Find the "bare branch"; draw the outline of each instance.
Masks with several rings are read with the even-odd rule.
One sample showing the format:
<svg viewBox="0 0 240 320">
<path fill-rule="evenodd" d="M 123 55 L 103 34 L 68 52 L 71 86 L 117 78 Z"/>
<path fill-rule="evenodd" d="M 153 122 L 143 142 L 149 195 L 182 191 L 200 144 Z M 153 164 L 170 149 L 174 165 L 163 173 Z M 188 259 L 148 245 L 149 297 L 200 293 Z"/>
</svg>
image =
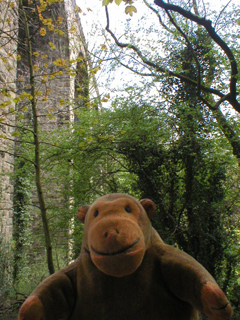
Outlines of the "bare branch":
<svg viewBox="0 0 240 320">
<path fill-rule="evenodd" d="M 219 14 L 216 20 L 214 27 L 215 28 L 219 19 L 220 19 L 220 17 L 226 8 L 232 1 L 233 0 L 230 0 L 224 7 Z"/>
<path fill-rule="evenodd" d="M 107 20 L 106 31 L 111 35 L 115 42 L 118 47 L 123 48 L 127 48 L 132 49 L 145 64 L 155 70 L 155 72 L 160 72 L 164 74 L 168 77 L 174 77 L 179 79 L 184 82 L 194 86 L 195 87 L 197 87 L 198 83 L 198 82 L 182 74 L 171 71 L 169 69 L 165 68 L 162 67 L 147 59 L 141 52 L 137 47 L 129 43 L 120 43 L 114 33 L 110 30 L 109 25 L 109 16 L 107 7 L 105 7 L 106 14 Z M 200 89 L 206 92 L 211 93 L 220 97 L 222 99 L 225 95 L 218 90 L 206 87 L 201 84 L 200 85 Z M 239 109 L 240 111 L 240 107 L 239 105 Z"/>
<path fill-rule="evenodd" d="M 173 34 L 172 30 L 171 29 L 167 27 L 168 26 L 164 24 L 160 15 L 158 11 L 154 8 L 145 0 L 143 0 L 147 7 L 151 10 L 157 15 L 160 25 L 167 31 Z"/>
</svg>

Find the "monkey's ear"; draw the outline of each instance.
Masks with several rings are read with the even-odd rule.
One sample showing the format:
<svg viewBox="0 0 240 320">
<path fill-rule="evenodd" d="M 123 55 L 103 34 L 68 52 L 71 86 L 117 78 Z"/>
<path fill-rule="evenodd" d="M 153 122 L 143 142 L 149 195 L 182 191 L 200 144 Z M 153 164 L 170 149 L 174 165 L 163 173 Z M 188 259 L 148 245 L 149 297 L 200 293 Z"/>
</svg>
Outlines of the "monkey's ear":
<svg viewBox="0 0 240 320">
<path fill-rule="evenodd" d="M 81 206 L 78 210 L 77 214 L 77 218 L 80 222 L 84 223 L 85 217 L 87 212 L 89 208 L 89 206 L 85 205 L 86 206 Z"/>
<path fill-rule="evenodd" d="M 156 206 L 152 200 L 148 199 L 144 199 L 140 200 L 140 202 L 143 207 L 147 213 L 148 217 L 151 219 L 155 212 L 156 208 Z"/>
</svg>

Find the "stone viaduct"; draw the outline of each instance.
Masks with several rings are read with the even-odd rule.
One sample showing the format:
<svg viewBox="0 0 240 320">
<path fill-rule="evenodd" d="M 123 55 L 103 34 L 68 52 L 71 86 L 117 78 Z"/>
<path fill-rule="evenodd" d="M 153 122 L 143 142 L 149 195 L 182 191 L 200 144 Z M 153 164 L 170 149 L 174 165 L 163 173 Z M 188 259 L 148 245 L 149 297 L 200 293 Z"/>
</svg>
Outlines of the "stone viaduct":
<svg viewBox="0 0 240 320">
<path fill-rule="evenodd" d="M 32 40 L 34 59 L 39 56 L 43 57 L 41 64 L 36 67 L 45 68 L 48 75 L 59 73 L 59 67 L 53 62 L 59 59 L 66 62 L 76 59 L 72 67 L 79 71 L 74 74 L 70 72 L 64 72 L 63 76 L 55 76 L 48 84 L 47 93 L 44 94 L 38 111 L 40 116 L 51 112 L 56 114 L 55 120 L 47 121 L 45 117 L 40 118 L 42 130 L 49 131 L 64 124 L 65 121 L 74 121 L 74 114 L 69 104 L 65 113 L 57 112 L 63 108 L 61 101 L 74 99 L 77 93 L 76 89 L 81 87 L 83 92 L 88 90 L 87 67 L 88 69 L 86 45 L 79 16 L 76 10 L 75 0 L 50 1 L 40 0 L 39 5 L 35 6 L 35 12 L 32 8 L 33 1 L 22 0 L 28 15 L 28 21 L 32 34 Z M 19 108 L 23 107 L 17 98 L 24 89 L 29 76 L 27 51 L 25 50 L 26 44 L 26 35 L 23 24 L 24 17 L 17 4 L 22 1 L 10 0 L 2 0 L 0 4 L 1 15 L 0 20 L 0 236 L 7 242 L 11 242 L 12 237 L 14 181 L 13 181 L 15 149 L 17 134 L 16 126 Z M 41 17 L 41 6 L 51 6 L 51 9 L 44 11 L 44 17 Z M 85 68 L 81 67 L 85 63 Z"/>
</svg>

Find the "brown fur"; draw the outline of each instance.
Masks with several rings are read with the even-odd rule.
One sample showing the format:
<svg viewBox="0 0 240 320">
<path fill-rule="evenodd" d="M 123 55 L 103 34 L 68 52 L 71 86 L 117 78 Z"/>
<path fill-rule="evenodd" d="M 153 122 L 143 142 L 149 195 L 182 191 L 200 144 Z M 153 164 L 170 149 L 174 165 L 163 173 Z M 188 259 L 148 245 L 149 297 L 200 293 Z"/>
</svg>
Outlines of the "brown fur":
<svg viewBox="0 0 240 320">
<path fill-rule="evenodd" d="M 43 281 L 25 302 L 19 312 L 18 320 L 113 320 L 194 320 L 198 319 L 198 310 L 203 311 L 212 320 L 230 319 L 232 313 L 230 304 L 222 291 L 211 276 L 200 264 L 187 254 L 163 243 L 160 237 L 152 227 L 149 218 L 154 214 L 155 204 L 149 199 L 138 201 L 131 196 L 120 194 L 111 194 L 101 198 L 89 206 L 80 207 L 77 216 L 85 224 L 83 240 L 80 256 L 74 263 Z"/>
</svg>

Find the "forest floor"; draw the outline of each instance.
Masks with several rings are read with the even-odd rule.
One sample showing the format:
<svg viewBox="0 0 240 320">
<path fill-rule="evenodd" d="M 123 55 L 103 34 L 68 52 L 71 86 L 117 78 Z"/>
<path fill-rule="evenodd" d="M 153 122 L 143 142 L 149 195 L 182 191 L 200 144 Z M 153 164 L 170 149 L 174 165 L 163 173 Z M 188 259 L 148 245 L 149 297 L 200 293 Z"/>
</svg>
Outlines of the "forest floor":
<svg viewBox="0 0 240 320">
<path fill-rule="evenodd" d="M 17 318 L 18 312 L 16 311 L 12 311 L 14 312 L 9 312 L 1 314 L 0 315 L 0 319 L 3 320 L 17 320 Z"/>
</svg>

